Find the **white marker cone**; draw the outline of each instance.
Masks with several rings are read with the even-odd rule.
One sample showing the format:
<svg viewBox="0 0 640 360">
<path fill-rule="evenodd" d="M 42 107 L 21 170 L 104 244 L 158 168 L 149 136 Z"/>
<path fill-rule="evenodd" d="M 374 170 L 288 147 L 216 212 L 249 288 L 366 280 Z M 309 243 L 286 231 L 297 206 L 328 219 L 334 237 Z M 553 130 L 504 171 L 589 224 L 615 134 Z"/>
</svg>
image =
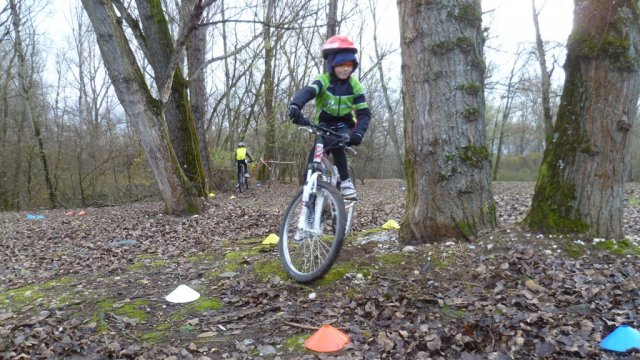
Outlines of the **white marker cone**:
<svg viewBox="0 0 640 360">
<path fill-rule="evenodd" d="M 170 302 L 177 303 L 185 303 L 194 301 L 200 297 L 200 294 L 186 285 L 179 285 L 174 291 L 167 295 L 165 299 Z"/>
</svg>

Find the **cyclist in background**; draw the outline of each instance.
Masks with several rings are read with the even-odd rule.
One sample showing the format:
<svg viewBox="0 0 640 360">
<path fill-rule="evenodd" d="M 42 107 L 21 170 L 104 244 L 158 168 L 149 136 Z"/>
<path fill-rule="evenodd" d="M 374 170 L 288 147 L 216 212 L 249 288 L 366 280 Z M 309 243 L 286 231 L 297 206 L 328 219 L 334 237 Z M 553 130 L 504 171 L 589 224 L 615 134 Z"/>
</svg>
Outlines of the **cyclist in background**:
<svg viewBox="0 0 640 360">
<path fill-rule="evenodd" d="M 314 81 L 296 92 L 289 106 L 289 116 L 293 123 L 303 126 L 309 125 L 308 121 L 302 114 L 301 110 L 309 100 L 315 99 L 316 110 L 314 120 L 319 125 L 350 136 L 346 146 L 356 146 L 360 144 L 367 129 L 370 121 L 370 111 L 366 101 L 363 86 L 352 74 L 358 68 L 357 47 L 345 36 L 337 35 L 327 39 L 322 48 L 322 55 L 325 60 L 325 71 L 317 76 Z M 349 176 L 347 159 L 344 148 L 326 143 L 325 147 L 332 156 L 341 180 L 341 193 L 345 199 L 357 199 L 356 190 Z"/>
<path fill-rule="evenodd" d="M 250 162 L 254 162 L 246 147 L 244 142 L 240 141 L 236 150 L 236 160 L 238 175 L 240 174 L 243 166 L 246 168 L 245 177 L 250 177 L 247 165 L 246 159 L 248 158 Z"/>
</svg>

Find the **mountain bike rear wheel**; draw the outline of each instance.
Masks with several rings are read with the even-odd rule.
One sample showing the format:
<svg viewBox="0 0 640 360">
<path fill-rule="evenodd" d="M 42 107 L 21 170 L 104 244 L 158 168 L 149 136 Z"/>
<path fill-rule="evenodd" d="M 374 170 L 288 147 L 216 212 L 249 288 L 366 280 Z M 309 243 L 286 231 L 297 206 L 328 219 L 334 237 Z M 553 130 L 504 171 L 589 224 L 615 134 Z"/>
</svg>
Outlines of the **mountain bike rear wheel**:
<svg viewBox="0 0 640 360">
<path fill-rule="evenodd" d="M 249 188 L 248 181 L 246 177 L 247 171 L 246 167 L 242 164 L 241 167 L 239 171 L 238 172 L 238 182 L 237 187 L 239 192 L 242 193 L 243 189 L 243 186 L 247 191 Z"/>
<path fill-rule="evenodd" d="M 311 195 L 308 202 L 304 204 L 302 200 L 303 194 L 302 190 L 296 195 L 286 211 L 280 233 L 279 252 L 281 263 L 288 274 L 301 283 L 307 283 L 318 279 L 328 272 L 338 256 L 344 241 L 345 233 L 346 218 L 343 199 L 335 187 L 328 183 L 318 180 L 317 191 Z M 299 228 L 299 221 L 303 207 L 306 207 L 306 219 L 304 228 Z"/>
</svg>

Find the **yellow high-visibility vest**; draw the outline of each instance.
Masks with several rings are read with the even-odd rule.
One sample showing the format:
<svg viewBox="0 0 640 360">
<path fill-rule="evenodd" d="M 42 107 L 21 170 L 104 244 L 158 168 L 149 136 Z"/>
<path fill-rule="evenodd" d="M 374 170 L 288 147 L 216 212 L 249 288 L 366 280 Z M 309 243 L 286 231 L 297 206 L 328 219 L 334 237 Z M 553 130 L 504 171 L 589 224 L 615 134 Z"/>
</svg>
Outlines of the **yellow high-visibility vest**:
<svg viewBox="0 0 640 360">
<path fill-rule="evenodd" d="M 236 155 L 236 160 L 245 160 L 247 151 L 246 147 L 239 147 L 241 148 L 237 148 Z"/>
</svg>

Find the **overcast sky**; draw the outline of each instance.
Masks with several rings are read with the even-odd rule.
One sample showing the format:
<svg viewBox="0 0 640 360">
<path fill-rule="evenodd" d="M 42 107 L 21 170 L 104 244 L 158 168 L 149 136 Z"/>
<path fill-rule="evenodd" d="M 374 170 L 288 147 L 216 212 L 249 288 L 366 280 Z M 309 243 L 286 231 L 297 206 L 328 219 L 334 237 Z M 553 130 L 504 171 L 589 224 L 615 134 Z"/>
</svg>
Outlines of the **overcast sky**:
<svg viewBox="0 0 640 360">
<path fill-rule="evenodd" d="M 500 45 L 504 51 L 515 51 L 520 43 L 526 42 L 533 43 L 535 39 L 535 35 L 532 14 L 531 0 L 482 0 L 483 12 L 483 26 L 490 26 L 491 46 Z M 536 0 L 536 6 L 539 11 L 540 30 L 543 41 L 553 41 L 565 44 L 572 28 L 573 16 L 573 0 Z M 492 55 L 490 50 L 488 55 Z"/>
</svg>

